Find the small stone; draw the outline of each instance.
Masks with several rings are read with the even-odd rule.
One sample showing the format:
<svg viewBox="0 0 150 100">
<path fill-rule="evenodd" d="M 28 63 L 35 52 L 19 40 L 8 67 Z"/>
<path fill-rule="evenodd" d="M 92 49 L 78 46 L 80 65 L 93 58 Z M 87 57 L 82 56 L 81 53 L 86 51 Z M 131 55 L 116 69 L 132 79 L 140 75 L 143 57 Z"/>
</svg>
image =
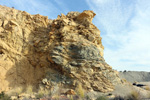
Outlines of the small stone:
<svg viewBox="0 0 150 100">
<path fill-rule="evenodd" d="M 5 28 L 5 27 L 8 23 L 8 21 L 6 20 L 4 20 L 3 25 L 2 27 Z"/>
<path fill-rule="evenodd" d="M 18 22 L 16 22 L 12 20 L 11 19 L 10 24 L 13 25 L 20 26 L 16 23 Z"/>
<path fill-rule="evenodd" d="M 62 12 L 61 14 L 61 18 L 66 18 L 66 17 Z"/>
<path fill-rule="evenodd" d="M 45 79 L 42 80 L 42 83 L 45 84 L 49 81 L 45 78 Z"/>
<path fill-rule="evenodd" d="M 88 37 L 88 41 L 89 40 L 93 42 L 95 40 L 94 36 L 89 35 L 91 36 Z"/>
<path fill-rule="evenodd" d="M 30 97 L 31 99 L 35 99 L 37 97 L 35 95 L 31 95 Z"/>
<path fill-rule="evenodd" d="M 0 22 L 0 26 L 2 26 L 3 21 L 1 19 Z"/>
<path fill-rule="evenodd" d="M 69 95 L 75 95 L 77 93 L 72 89 L 69 90 L 64 94 Z"/>
<path fill-rule="evenodd" d="M 17 96 L 11 96 L 10 99 L 13 100 L 18 100 Z"/>
<path fill-rule="evenodd" d="M 115 95 L 107 95 L 109 96 L 105 96 L 108 97 L 110 99 L 116 98 L 115 97 Z"/>
<path fill-rule="evenodd" d="M 23 93 L 19 95 L 18 94 L 18 98 L 20 98 L 24 97 L 29 98 L 30 96 L 30 94 Z"/>
<path fill-rule="evenodd" d="M 66 19 L 61 20 L 67 24 L 70 22 L 68 21 L 70 20 Z"/>
<path fill-rule="evenodd" d="M 136 85 L 137 83 L 138 82 L 134 82 L 133 85 Z"/>
</svg>

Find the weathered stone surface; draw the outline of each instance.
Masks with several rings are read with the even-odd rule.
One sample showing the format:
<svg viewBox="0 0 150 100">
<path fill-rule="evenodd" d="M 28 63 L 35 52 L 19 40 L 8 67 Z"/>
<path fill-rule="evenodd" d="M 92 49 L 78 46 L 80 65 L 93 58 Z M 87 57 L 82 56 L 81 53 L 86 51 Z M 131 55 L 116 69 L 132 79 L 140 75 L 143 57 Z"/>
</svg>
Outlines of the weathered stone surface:
<svg viewBox="0 0 150 100">
<path fill-rule="evenodd" d="M 103 57 L 103 50 L 104 48 L 101 42 L 100 32 L 97 27 L 93 25 L 92 20 L 95 15 L 94 11 L 83 11 L 82 13 L 76 12 L 70 12 L 66 15 L 62 14 L 57 17 L 57 19 L 49 20 L 48 17 L 39 15 L 31 15 L 24 11 L 20 11 L 6 7 L 0 5 L 0 91 L 5 91 L 13 88 L 17 86 L 23 86 L 30 85 L 37 86 L 41 80 L 42 84 L 49 88 L 54 87 L 60 83 L 63 87 L 71 88 L 75 88 L 80 82 L 83 88 L 87 90 L 92 90 L 104 92 L 112 91 L 115 84 L 121 83 L 117 71 L 114 71 L 105 61 Z"/>
<path fill-rule="evenodd" d="M 31 15 L 23 11 L 20 11 L 6 7 L 2 6 L 0 6 L 0 23 L 1 21 L 0 30 L 0 91 L 7 91 L 17 86 L 25 86 L 28 84 L 34 85 L 39 83 L 37 82 L 42 79 L 45 75 L 46 71 L 49 67 L 49 63 L 47 59 L 46 53 L 44 52 L 47 47 L 49 39 L 49 29 L 48 27 L 50 23 L 48 23 L 49 21 L 47 17 L 39 15 Z M 34 46 L 35 43 L 37 43 L 39 47 Z M 38 43 L 35 41 L 40 40 Z"/>
<path fill-rule="evenodd" d="M 52 22 L 52 32 L 50 32 L 50 39 L 52 36 L 54 40 L 56 40 L 57 44 L 51 51 L 49 55 L 49 61 L 53 63 L 57 66 L 56 69 L 61 71 L 67 78 L 72 79 L 70 80 L 66 80 L 68 84 L 68 85 L 73 86 L 75 87 L 79 82 L 83 84 L 85 89 L 105 92 L 112 91 L 113 89 L 113 84 L 120 83 L 121 83 L 117 72 L 113 70 L 112 69 L 105 61 L 103 57 L 103 47 L 101 42 L 100 31 L 92 24 L 92 20 L 95 15 L 94 12 L 90 11 L 85 11 L 81 13 L 73 12 L 71 12 L 66 15 L 61 16 Z M 73 25 L 68 24 L 72 22 L 77 23 Z"/>
<path fill-rule="evenodd" d="M 65 92 L 67 93 L 64 94 L 69 95 L 75 95 L 76 94 L 74 90 L 71 89 Z"/>
</svg>

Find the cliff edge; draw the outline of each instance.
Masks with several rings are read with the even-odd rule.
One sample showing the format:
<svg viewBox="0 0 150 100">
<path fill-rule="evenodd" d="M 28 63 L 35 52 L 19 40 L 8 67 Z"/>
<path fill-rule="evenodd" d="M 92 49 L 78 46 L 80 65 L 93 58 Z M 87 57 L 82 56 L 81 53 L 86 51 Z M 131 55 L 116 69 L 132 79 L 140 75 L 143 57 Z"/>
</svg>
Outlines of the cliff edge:
<svg viewBox="0 0 150 100">
<path fill-rule="evenodd" d="M 0 91 L 7 91 L 19 86 L 25 87 L 29 85 L 35 86 L 37 87 L 42 84 L 48 88 L 51 88 L 56 85 L 60 83 L 62 87 L 70 88 L 74 89 L 80 83 L 85 90 L 92 90 L 96 91 L 105 92 L 113 91 L 115 84 L 120 84 L 121 82 L 117 71 L 113 70 L 105 61 L 103 57 L 103 50 L 104 48 L 101 41 L 100 32 L 98 28 L 92 23 L 92 20 L 96 14 L 92 11 L 86 10 L 81 13 L 77 12 L 70 12 L 66 15 L 62 14 L 58 15 L 57 19 L 51 20 L 47 18 L 49 17 L 38 15 L 31 15 L 24 11 L 14 10 L 16 9 L 0 6 Z"/>
</svg>

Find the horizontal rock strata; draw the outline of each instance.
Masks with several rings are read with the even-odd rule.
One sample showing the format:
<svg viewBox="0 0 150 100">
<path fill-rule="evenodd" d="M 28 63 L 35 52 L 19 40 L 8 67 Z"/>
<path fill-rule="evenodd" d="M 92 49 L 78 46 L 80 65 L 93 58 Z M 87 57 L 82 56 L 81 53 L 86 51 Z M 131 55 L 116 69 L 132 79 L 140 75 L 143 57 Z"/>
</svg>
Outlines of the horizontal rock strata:
<svg viewBox="0 0 150 100">
<path fill-rule="evenodd" d="M 98 28 L 94 24 L 93 26 L 92 20 L 96 14 L 92 11 L 85 10 L 81 13 L 77 12 L 70 12 L 66 15 L 62 14 L 58 15 L 57 19 L 51 20 L 47 18 L 49 17 L 38 15 L 31 15 L 24 11 L 19 11 L 8 7 L 0 6 L 0 91 L 6 91 L 16 87 L 17 86 L 25 86 L 29 85 L 38 86 L 40 81 L 43 79 L 44 84 L 51 87 L 57 84 L 60 84 L 64 87 L 76 89 L 75 88 L 78 84 L 82 84 L 82 87 L 86 90 L 93 90 L 103 92 L 108 92 L 114 89 L 113 85 L 121 83 L 120 79 L 118 76 L 118 72 L 113 70 L 105 61 L 103 57 L 103 50 L 104 48 L 101 41 L 100 32 Z"/>
</svg>

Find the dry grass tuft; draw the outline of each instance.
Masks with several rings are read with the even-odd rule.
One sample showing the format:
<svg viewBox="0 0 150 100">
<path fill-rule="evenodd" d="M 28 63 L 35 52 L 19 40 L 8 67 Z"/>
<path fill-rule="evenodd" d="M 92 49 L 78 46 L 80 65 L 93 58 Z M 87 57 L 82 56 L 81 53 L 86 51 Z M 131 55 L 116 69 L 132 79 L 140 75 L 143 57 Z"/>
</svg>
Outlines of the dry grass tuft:
<svg viewBox="0 0 150 100">
<path fill-rule="evenodd" d="M 150 99 L 150 92 L 147 93 L 147 98 Z"/>
<path fill-rule="evenodd" d="M 130 95 L 126 98 L 128 98 L 128 100 L 140 100 L 141 98 L 140 92 L 136 91 L 132 91 Z"/>
<path fill-rule="evenodd" d="M 44 97 L 44 91 L 38 91 L 37 95 L 36 93 L 36 98 L 40 99 L 40 98 Z"/>
<path fill-rule="evenodd" d="M 122 81 L 126 83 L 128 81 L 126 79 L 122 79 Z"/>
<path fill-rule="evenodd" d="M 51 97 L 51 90 L 45 89 L 43 88 L 45 87 L 41 87 L 38 91 L 36 95 L 37 98 L 41 98 L 46 96 Z"/>
<path fill-rule="evenodd" d="M 82 98 L 84 98 L 84 89 L 83 89 L 81 84 L 78 84 L 78 85 L 75 90 L 76 90 L 76 93 Z"/>
<path fill-rule="evenodd" d="M 32 85 L 28 85 L 26 89 L 26 93 L 29 94 L 33 94 L 33 89 Z"/>
<path fill-rule="evenodd" d="M 38 91 L 37 95 L 36 93 L 36 98 L 40 99 L 41 98 L 43 97 L 45 92 L 44 93 L 44 88 L 40 88 Z"/>
<path fill-rule="evenodd" d="M 146 90 L 150 91 L 150 87 L 148 86 L 146 86 L 145 89 Z"/>
<path fill-rule="evenodd" d="M 20 87 L 17 87 L 7 92 L 7 93 L 9 96 L 14 95 L 21 95 L 19 94 L 23 93 L 23 87 L 19 86 Z"/>
<path fill-rule="evenodd" d="M 17 94 L 21 94 L 23 92 L 23 88 L 21 87 L 17 87 L 15 90 Z"/>
</svg>

